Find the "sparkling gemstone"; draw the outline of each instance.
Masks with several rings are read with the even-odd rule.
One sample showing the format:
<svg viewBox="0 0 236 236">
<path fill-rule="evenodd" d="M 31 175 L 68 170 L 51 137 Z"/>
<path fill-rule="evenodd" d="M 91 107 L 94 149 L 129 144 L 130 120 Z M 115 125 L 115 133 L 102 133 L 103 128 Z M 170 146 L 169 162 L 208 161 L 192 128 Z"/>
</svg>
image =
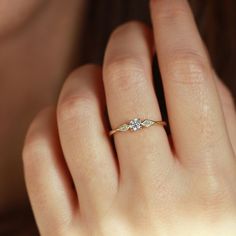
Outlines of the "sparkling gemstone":
<svg viewBox="0 0 236 236">
<path fill-rule="evenodd" d="M 130 126 L 127 124 L 123 124 L 125 125 L 121 125 L 119 128 L 119 131 L 124 132 L 130 129 Z"/>
<path fill-rule="evenodd" d="M 154 123 L 155 125 L 155 122 L 151 120 L 144 120 L 142 123 L 143 126 L 145 127 L 149 127 L 153 125 Z"/>
<path fill-rule="evenodd" d="M 137 131 L 141 129 L 142 129 L 142 123 L 141 119 L 136 118 L 132 120 L 131 120 L 129 124 L 130 129 L 133 131 Z"/>
</svg>

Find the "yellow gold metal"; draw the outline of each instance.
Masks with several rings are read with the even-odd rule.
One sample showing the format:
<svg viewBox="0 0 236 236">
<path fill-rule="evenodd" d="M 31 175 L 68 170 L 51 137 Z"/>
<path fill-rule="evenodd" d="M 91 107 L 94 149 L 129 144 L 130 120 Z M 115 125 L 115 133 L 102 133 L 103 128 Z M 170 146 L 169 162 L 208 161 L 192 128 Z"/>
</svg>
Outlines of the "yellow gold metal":
<svg viewBox="0 0 236 236">
<path fill-rule="evenodd" d="M 109 134 L 111 136 L 118 132 L 124 132 L 132 130 L 133 131 L 137 131 L 143 128 L 148 128 L 155 125 L 165 126 L 168 124 L 164 121 L 155 121 L 147 119 L 146 119 L 142 121 L 141 120 L 136 118 L 137 119 L 132 120 L 128 123 L 123 124 L 119 126 L 119 127 L 115 129 L 110 131 Z M 135 122 L 137 123 L 134 123 Z"/>
</svg>

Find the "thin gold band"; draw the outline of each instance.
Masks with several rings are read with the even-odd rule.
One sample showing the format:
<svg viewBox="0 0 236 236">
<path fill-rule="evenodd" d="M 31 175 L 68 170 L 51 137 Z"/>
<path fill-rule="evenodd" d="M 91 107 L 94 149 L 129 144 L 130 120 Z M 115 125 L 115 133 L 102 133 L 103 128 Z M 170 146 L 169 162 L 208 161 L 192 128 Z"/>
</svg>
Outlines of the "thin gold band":
<svg viewBox="0 0 236 236">
<path fill-rule="evenodd" d="M 144 128 L 148 128 L 155 125 L 165 126 L 168 124 L 164 121 L 155 121 L 147 119 L 143 120 L 136 118 L 127 123 L 121 125 L 117 128 L 109 132 L 110 136 L 111 136 L 118 132 L 135 131 L 136 131 L 140 130 Z"/>
</svg>

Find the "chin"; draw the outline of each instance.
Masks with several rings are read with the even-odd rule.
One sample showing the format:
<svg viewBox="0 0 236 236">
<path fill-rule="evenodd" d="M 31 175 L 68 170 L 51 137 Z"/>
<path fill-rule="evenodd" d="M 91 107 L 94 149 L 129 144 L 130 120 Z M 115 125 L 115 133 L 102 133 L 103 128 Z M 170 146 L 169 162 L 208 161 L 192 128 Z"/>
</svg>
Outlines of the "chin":
<svg viewBox="0 0 236 236">
<path fill-rule="evenodd" d="M 18 31 L 18 30 L 22 28 L 29 23 L 46 2 L 51 1 L 49 0 L 0 0 L 0 38 L 1 38 L 8 35 Z"/>
</svg>

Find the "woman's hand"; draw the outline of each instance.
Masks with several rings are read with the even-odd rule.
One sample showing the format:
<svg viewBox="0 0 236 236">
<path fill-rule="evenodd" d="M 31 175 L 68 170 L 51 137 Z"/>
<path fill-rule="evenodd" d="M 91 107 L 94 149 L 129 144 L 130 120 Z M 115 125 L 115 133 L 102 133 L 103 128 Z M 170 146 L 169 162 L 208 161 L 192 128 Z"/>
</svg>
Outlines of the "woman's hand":
<svg viewBox="0 0 236 236">
<path fill-rule="evenodd" d="M 91 65 L 83 66 L 72 73 L 66 81 L 61 93 L 57 108 L 48 108 L 39 114 L 30 127 L 26 140 L 23 154 L 27 186 L 35 216 L 42 235 L 149 235 L 197 235 L 236 235 L 236 155 L 236 118 L 233 100 L 225 87 L 216 77 L 212 68 L 206 51 L 195 25 L 189 6 L 185 0 L 152 0 L 151 8 L 155 42 L 164 88 L 172 139 L 171 145 L 163 126 L 154 126 L 135 132 L 115 133 L 114 144 L 108 134 L 110 125 L 113 129 L 136 117 L 143 119 L 161 120 L 161 113 L 152 83 L 153 34 L 146 26 L 135 22 L 126 24 L 118 28 L 111 36 L 106 52 L 103 68 Z M 109 119 L 105 116 L 108 109 Z"/>
</svg>

